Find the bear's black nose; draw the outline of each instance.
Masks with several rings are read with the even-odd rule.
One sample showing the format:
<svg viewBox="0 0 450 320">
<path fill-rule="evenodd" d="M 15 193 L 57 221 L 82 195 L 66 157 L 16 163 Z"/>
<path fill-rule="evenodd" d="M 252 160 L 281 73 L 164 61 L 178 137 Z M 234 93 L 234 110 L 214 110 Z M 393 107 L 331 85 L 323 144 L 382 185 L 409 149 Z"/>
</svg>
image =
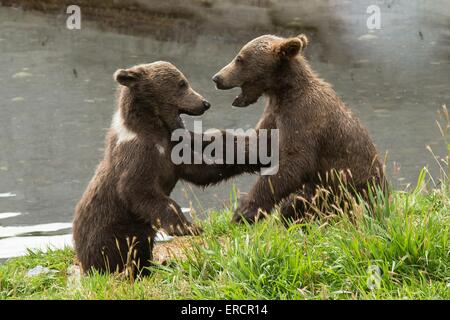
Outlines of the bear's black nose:
<svg viewBox="0 0 450 320">
<path fill-rule="evenodd" d="M 208 101 L 204 100 L 203 103 L 203 107 L 206 109 L 204 110 L 208 110 L 211 106 L 211 105 Z"/>
<path fill-rule="evenodd" d="M 212 79 L 215 83 L 216 84 L 216 88 L 221 90 L 225 90 L 233 88 L 230 86 L 224 85 L 224 81 L 223 77 L 218 74 L 217 74 L 213 76 Z"/>
<path fill-rule="evenodd" d="M 221 79 L 219 75 L 217 74 L 213 76 L 212 79 L 216 84 L 219 84 L 221 81 Z"/>
</svg>

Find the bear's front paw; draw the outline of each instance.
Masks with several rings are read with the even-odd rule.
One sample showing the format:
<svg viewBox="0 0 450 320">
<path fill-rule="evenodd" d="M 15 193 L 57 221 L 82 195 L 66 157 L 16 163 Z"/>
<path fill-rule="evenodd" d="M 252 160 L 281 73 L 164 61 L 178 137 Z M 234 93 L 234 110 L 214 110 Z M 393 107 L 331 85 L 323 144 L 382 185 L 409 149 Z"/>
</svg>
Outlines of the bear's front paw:
<svg viewBox="0 0 450 320">
<path fill-rule="evenodd" d="M 235 223 L 247 223 L 252 224 L 259 218 L 258 209 L 256 209 L 248 207 L 240 207 L 236 209 L 232 218 L 232 222 Z"/>
</svg>

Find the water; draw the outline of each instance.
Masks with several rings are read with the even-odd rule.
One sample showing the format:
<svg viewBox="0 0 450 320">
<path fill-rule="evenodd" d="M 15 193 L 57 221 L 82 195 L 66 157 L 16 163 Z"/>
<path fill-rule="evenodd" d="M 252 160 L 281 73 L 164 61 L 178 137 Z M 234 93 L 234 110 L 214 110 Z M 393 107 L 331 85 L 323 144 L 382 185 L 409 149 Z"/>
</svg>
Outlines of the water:
<svg viewBox="0 0 450 320">
<path fill-rule="evenodd" d="M 112 118 L 116 86 L 111 77 L 117 68 L 158 60 L 170 60 L 185 73 L 194 88 L 212 102 L 212 109 L 202 117 L 204 128 L 249 128 L 254 126 L 262 111 L 263 103 L 237 110 L 230 106 L 237 91 L 216 91 L 210 77 L 233 57 L 242 45 L 253 37 L 214 36 L 209 33 L 195 33 L 184 39 L 185 32 L 177 39 L 156 39 L 150 36 L 124 35 L 97 29 L 88 25 L 78 32 L 65 29 L 64 20 L 52 16 L 0 7 L 0 177 L 0 247 L 9 252 L 5 257 L 23 253 L 24 243 L 53 243 L 57 246 L 70 244 L 70 225 L 75 207 L 104 152 L 104 136 Z M 363 0 L 357 4 L 348 2 L 325 9 L 309 8 L 304 17 L 313 33 L 307 55 L 314 69 L 335 87 L 337 92 L 368 128 L 381 154 L 388 152 L 388 176 L 398 188 L 414 182 L 421 167 L 428 164 L 433 172 L 437 173 L 435 161 L 425 148 L 429 144 L 438 155 L 445 154 L 445 146 L 435 125 L 436 111 L 444 104 L 450 105 L 450 5 L 448 1 L 379 1 L 382 11 L 382 29 L 372 33 L 367 30 L 365 9 L 372 3 Z M 219 208 L 228 203 L 230 189 L 234 182 L 241 191 L 248 191 L 256 177 L 247 175 L 204 190 L 181 182 L 171 196 L 184 207 L 192 206 L 201 212 L 209 208 Z M 278 9 L 271 14 L 273 22 L 280 17 L 293 22 L 303 9 L 297 6 Z M 393 163 L 400 165 L 400 172 L 393 174 Z M 188 125 L 192 125 L 192 118 L 187 118 Z"/>
</svg>

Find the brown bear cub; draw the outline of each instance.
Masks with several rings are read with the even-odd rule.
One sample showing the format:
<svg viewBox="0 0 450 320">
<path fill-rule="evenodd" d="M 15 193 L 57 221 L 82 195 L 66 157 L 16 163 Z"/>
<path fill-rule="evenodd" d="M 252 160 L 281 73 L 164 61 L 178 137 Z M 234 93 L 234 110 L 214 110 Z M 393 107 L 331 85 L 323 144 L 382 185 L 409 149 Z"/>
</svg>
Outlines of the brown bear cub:
<svg viewBox="0 0 450 320">
<path fill-rule="evenodd" d="M 184 128 L 179 114 L 202 115 L 211 105 L 191 88 L 185 77 L 178 69 L 168 62 L 156 62 L 116 71 L 114 78 L 120 85 L 117 110 L 113 118 L 111 127 L 107 135 L 105 156 L 76 208 L 73 229 L 76 254 L 85 272 L 94 269 L 101 271 L 122 271 L 130 266 L 133 272 L 149 266 L 156 229 L 163 228 L 171 235 L 185 235 L 200 232 L 184 216 L 178 204 L 168 196 L 180 178 L 201 185 L 217 182 L 240 172 L 225 165 L 174 165 L 171 159 L 171 152 L 174 142 L 171 141 L 171 134 L 175 129 Z"/>
<path fill-rule="evenodd" d="M 225 90 L 240 86 L 242 92 L 233 102 L 233 106 L 245 107 L 256 102 L 261 95 L 267 97 L 266 107 L 255 129 L 279 129 L 279 171 L 274 175 L 260 177 L 246 198 L 242 200 L 232 219 L 236 222 L 246 221 L 253 222 L 264 213 L 269 213 L 275 205 L 281 203 L 281 215 L 289 220 L 298 220 L 311 213 L 308 209 L 320 190 L 327 189 L 337 193 L 340 185 L 339 181 L 345 181 L 352 192 L 367 195 L 368 185 L 375 185 L 385 188 L 383 166 L 368 132 L 337 95 L 330 85 L 317 76 L 301 53 L 308 43 L 306 35 L 290 38 L 283 38 L 271 35 L 264 35 L 253 40 L 244 46 L 233 60 L 212 78 L 218 89 Z M 337 179 L 331 177 L 337 175 Z"/>
</svg>

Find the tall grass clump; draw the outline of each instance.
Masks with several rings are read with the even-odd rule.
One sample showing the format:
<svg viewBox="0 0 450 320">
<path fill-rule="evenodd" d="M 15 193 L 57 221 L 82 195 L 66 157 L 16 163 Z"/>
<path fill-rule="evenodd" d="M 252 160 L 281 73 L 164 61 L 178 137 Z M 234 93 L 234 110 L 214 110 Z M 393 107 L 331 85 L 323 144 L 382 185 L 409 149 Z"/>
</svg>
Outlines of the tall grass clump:
<svg viewBox="0 0 450 320">
<path fill-rule="evenodd" d="M 230 212 L 213 215 L 205 224 L 205 234 L 202 240 L 193 244 L 184 260 L 179 262 L 178 271 L 192 284 L 194 298 L 256 299 L 352 298 L 402 298 L 449 297 L 449 287 L 450 279 L 449 260 L 450 207 L 448 189 L 443 187 L 423 195 L 417 187 L 415 192 L 395 192 L 387 199 L 382 199 L 383 208 L 374 207 L 381 215 L 374 215 L 362 204 L 355 210 L 362 213 L 352 217 L 345 215 L 318 219 L 284 227 L 277 215 L 252 226 L 229 225 L 224 218 L 230 216 Z M 227 233 L 216 233 L 216 224 L 228 225 Z M 385 196 L 379 194 L 377 198 Z"/>
</svg>

